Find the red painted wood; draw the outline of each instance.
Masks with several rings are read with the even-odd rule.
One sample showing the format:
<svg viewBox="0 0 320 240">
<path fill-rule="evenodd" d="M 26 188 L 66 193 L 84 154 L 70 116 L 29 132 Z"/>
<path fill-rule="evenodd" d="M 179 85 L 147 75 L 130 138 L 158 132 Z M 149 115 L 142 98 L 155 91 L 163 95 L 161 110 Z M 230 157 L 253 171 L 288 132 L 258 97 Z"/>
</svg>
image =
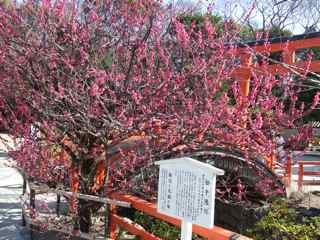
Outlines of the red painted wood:
<svg viewBox="0 0 320 240">
<path fill-rule="evenodd" d="M 298 190 L 300 191 L 302 188 L 303 183 L 303 179 L 304 171 L 303 164 L 299 164 L 299 168 L 298 183 Z"/>
<path fill-rule="evenodd" d="M 121 217 L 115 214 L 111 214 L 111 219 L 110 217 L 111 222 L 112 222 L 117 225 L 121 228 L 126 230 L 132 234 L 133 234 L 142 238 L 142 239 L 149 240 L 161 240 L 161 239 L 146 231 L 144 229 L 137 225 L 128 221 Z"/>
<path fill-rule="evenodd" d="M 298 188 L 299 192 L 301 190 L 303 185 L 320 185 L 320 181 L 318 180 L 303 180 L 303 176 L 320 176 L 320 172 L 310 171 L 306 171 L 304 168 L 304 166 L 316 165 L 320 165 L 320 162 L 311 161 L 313 162 L 305 161 L 300 161 L 298 162 L 299 166 L 299 171 L 298 184 Z"/>
<path fill-rule="evenodd" d="M 309 177 L 311 175 L 316 176 L 320 176 L 320 172 L 311 172 L 307 171 L 309 172 L 304 171 L 304 176 L 308 175 Z"/>
<path fill-rule="evenodd" d="M 147 214 L 177 226 L 181 226 L 181 220 L 158 213 L 155 204 L 146 201 L 134 196 L 128 195 L 121 195 L 114 193 L 110 197 L 118 200 L 125 201 L 131 203 L 132 207 L 138 210 L 142 211 Z M 237 236 L 239 240 L 250 240 L 250 238 L 240 235 L 226 229 L 216 226 L 211 229 L 204 228 L 197 225 L 193 225 L 193 232 L 203 237 L 214 240 L 225 240 L 229 239 L 233 236 Z"/>
<path fill-rule="evenodd" d="M 298 164 L 307 165 L 320 165 L 320 162 L 314 161 L 299 161 Z"/>
<path fill-rule="evenodd" d="M 312 180 L 305 180 L 301 183 L 304 185 L 312 186 L 316 186 L 320 185 L 320 181 Z"/>
<path fill-rule="evenodd" d="M 247 48 L 238 48 L 237 53 L 237 54 L 241 54 L 250 52 L 251 49 L 251 51 L 260 52 L 279 52 L 284 50 L 285 49 L 289 49 L 292 51 L 294 51 L 298 49 L 302 49 L 307 48 L 316 47 L 320 46 L 320 37 L 316 37 L 318 38 L 312 38 L 300 40 L 291 41 L 282 43 L 276 43 L 263 45 L 255 46 L 251 46 Z"/>
</svg>

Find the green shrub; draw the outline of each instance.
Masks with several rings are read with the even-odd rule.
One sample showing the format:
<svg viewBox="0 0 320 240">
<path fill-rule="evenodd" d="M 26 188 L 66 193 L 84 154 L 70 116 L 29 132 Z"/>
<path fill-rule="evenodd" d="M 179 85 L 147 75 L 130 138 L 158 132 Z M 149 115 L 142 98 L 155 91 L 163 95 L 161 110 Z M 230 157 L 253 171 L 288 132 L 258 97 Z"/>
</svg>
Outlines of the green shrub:
<svg viewBox="0 0 320 240">
<path fill-rule="evenodd" d="M 140 225 L 149 232 L 162 239 L 167 240 L 173 240 L 180 239 L 180 228 L 171 224 L 165 222 L 161 220 L 154 218 L 139 211 L 136 211 L 134 215 L 134 222 L 138 223 Z M 195 234 L 193 234 L 192 238 L 193 240 L 197 240 L 204 239 Z"/>
<path fill-rule="evenodd" d="M 283 201 L 277 201 L 264 217 L 257 223 L 253 229 L 249 230 L 247 234 L 254 239 L 259 240 L 266 240 L 264 239 L 273 240 L 315 240 L 320 239 L 320 216 L 310 217 L 305 216 L 297 210 L 289 207 L 288 204 Z"/>
</svg>

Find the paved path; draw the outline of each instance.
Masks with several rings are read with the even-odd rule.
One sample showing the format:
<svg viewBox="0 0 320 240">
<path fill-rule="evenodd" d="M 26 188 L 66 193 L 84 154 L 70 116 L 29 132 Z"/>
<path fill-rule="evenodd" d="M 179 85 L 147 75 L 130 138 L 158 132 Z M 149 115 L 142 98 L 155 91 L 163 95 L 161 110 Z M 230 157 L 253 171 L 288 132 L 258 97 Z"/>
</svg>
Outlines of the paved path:
<svg viewBox="0 0 320 240">
<path fill-rule="evenodd" d="M 23 179 L 21 175 L 13 168 L 14 162 L 10 160 L 7 154 L 8 148 L 12 148 L 14 144 L 9 136 L 5 134 L 0 134 L 0 240 L 30 240 L 30 232 L 26 227 L 22 227 L 21 209 L 20 198 L 22 191 Z M 64 239 L 62 235 L 57 235 L 57 233 L 48 231 L 43 233 L 36 232 L 34 235 L 34 239 L 39 240 L 51 240 Z M 55 196 L 50 198 L 46 197 L 47 200 L 53 202 L 54 206 L 56 201 Z"/>
<path fill-rule="evenodd" d="M 0 150 L 0 240 L 25 240 L 29 239 L 28 237 L 27 230 L 21 226 L 21 211 L 20 198 L 22 191 L 22 186 L 23 180 L 20 174 L 13 168 L 9 167 L 10 163 L 7 154 L 2 150 Z"/>
</svg>

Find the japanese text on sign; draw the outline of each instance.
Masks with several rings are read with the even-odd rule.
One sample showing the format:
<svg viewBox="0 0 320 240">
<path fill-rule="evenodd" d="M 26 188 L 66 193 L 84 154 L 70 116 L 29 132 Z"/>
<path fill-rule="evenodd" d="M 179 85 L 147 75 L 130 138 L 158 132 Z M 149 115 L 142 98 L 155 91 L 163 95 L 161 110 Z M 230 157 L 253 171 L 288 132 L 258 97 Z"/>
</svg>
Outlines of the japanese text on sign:
<svg viewBox="0 0 320 240">
<path fill-rule="evenodd" d="M 158 211 L 165 214 L 192 222 L 193 223 L 210 228 L 213 227 L 213 217 L 215 182 L 216 174 L 189 166 L 165 165 L 160 168 L 158 199 Z"/>
</svg>

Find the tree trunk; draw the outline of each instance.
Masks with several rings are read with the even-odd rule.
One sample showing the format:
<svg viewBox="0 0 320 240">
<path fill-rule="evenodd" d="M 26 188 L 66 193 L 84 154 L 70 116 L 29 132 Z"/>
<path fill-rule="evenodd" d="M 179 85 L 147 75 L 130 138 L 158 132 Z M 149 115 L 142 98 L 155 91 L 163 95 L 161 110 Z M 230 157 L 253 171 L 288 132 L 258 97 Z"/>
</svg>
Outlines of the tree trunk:
<svg viewBox="0 0 320 240">
<path fill-rule="evenodd" d="M 79 223 L 80 231 L 85 233 L 89 233 L 91 224 L 92 224 L 91 213 L 92 213 L 92 209 L 91 203 L 85 200 L 79 199 L 78 206 Z"/>
<path fill-rule="evenodd" d="M 96 214 L 103 204 L 98 202 L 83 200 L 84 199 L 79 199 L 78 206 L 78 220 L 80 231 L 84 233 L 88 233 L 90 232 L 90 228 L 92 224 L 92 216 Z"/>
</svg>

